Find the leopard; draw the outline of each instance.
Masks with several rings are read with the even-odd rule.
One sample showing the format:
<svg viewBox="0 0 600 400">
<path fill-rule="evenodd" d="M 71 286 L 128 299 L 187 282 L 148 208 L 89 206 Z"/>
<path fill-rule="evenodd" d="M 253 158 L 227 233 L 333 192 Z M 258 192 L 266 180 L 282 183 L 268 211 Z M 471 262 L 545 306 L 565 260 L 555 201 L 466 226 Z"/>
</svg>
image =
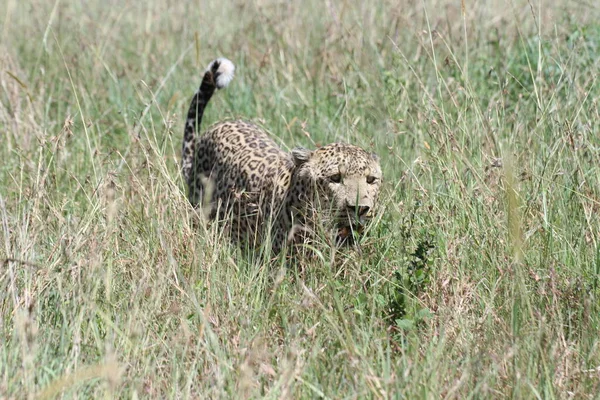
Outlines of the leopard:
<svg viewBox="0 0 600 400">
<path fill-rule="evenodd" d="M 307 243 L 320 226 L 325 226 L 337 245 L 352 243 L 355 236 L 363 232 L 366 225 L 373 219 L 383 179 L 379 155 L 352 144 L 336 142 L 310 150 L 304 147 L 295 147 L 290 151 L 283 150 L 263 127 L 244 119 L 227 119 L 213 124 L 203 134 L 198 133 L 205 109 L 215 92 L 228 86 L 234 77 L 235 66 L 228 58 L 218 58 L 210 62 L 204 73 L 199 87 L 193 96 L 187 114 L 183 139 L 181 168 L 190 204 L 196 209 L 204 210 L 208 219 L 222 222 L 234 242 L 252 249 L 269 242 L 273 254 L 279 254 L 283 249 Z"/>
</svg>

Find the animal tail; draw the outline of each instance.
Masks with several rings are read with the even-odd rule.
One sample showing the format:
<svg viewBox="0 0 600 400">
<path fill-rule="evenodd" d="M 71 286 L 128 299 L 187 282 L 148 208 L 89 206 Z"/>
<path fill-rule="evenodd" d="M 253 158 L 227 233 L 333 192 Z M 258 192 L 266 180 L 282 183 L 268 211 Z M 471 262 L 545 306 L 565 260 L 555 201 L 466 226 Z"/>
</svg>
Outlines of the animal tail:
<svg viewBox="0 0 600 400">
<path fill-rule="evenodd" d="M 205 72 L 200 87 L 193 97 L 188 112 L 185 127 L 182 151 L 182 172 L 186 183 L 191 185 L 192 170 L 194 167 L 195 149 L 197 132 L 200 126 L 204 110 L 216 89 L 220 89 L 225 87 L 230 83 L 234 76 L 235 66 L 231 61 L 225 58 L 218 58 L 210 63 Z"/>
</svg>

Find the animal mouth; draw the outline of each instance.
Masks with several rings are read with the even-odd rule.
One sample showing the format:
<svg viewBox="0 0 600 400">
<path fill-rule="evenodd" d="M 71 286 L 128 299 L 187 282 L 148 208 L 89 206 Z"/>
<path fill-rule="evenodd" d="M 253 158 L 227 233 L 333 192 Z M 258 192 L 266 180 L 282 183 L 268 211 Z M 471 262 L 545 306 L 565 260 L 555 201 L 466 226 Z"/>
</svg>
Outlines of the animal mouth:
<svg viewBox="0 0 600 400">
<path fill-rule="evenodd" d="M 351 245 L 355 243 L 355 238 L 360 235 L 362 235 L 365 229 L 366 222 L 363 218 L 363 220 L 356 222 L 351 223 L 351 222 L 347 220 L 339 224 L 337 230 L 337 236 L 336 241 L 338 245 Z"/>
</svg>

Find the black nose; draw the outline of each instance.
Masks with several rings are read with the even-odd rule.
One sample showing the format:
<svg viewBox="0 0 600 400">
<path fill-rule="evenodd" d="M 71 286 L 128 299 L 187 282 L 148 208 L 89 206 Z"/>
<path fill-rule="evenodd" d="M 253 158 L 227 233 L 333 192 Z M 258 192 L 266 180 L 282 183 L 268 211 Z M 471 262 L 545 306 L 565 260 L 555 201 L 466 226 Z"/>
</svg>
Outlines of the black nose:
<svg viewBox="0 0 600 400">
<path fill-rule="evenodd" d="M 369 212 L 370 208 L 371 207 L 367 206 L 352 206 L 348 205 L 347 208 L 348 212 L 353 215 L 363 216 Z"/>
</svg>

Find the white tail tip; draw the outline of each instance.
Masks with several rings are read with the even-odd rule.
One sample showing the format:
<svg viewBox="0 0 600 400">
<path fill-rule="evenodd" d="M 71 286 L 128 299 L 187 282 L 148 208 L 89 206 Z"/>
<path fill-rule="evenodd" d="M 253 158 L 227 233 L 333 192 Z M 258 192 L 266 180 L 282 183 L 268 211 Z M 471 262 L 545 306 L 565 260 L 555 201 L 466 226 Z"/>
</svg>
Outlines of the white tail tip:
<svg viewBox="0 0 600 400">
<path fill-rule="evenodd" d="M 217 88 L 220 89 L 226 87 L 232 80 L 234 76 L 235 66 L 229 59 L 225 58 L 218 58 L 210 63 L 207 70 L 211 70 L 215 62 L 219 62 L 219 66 L 217 70 L 217 78 L 215 83 Z"/>
</svg>

